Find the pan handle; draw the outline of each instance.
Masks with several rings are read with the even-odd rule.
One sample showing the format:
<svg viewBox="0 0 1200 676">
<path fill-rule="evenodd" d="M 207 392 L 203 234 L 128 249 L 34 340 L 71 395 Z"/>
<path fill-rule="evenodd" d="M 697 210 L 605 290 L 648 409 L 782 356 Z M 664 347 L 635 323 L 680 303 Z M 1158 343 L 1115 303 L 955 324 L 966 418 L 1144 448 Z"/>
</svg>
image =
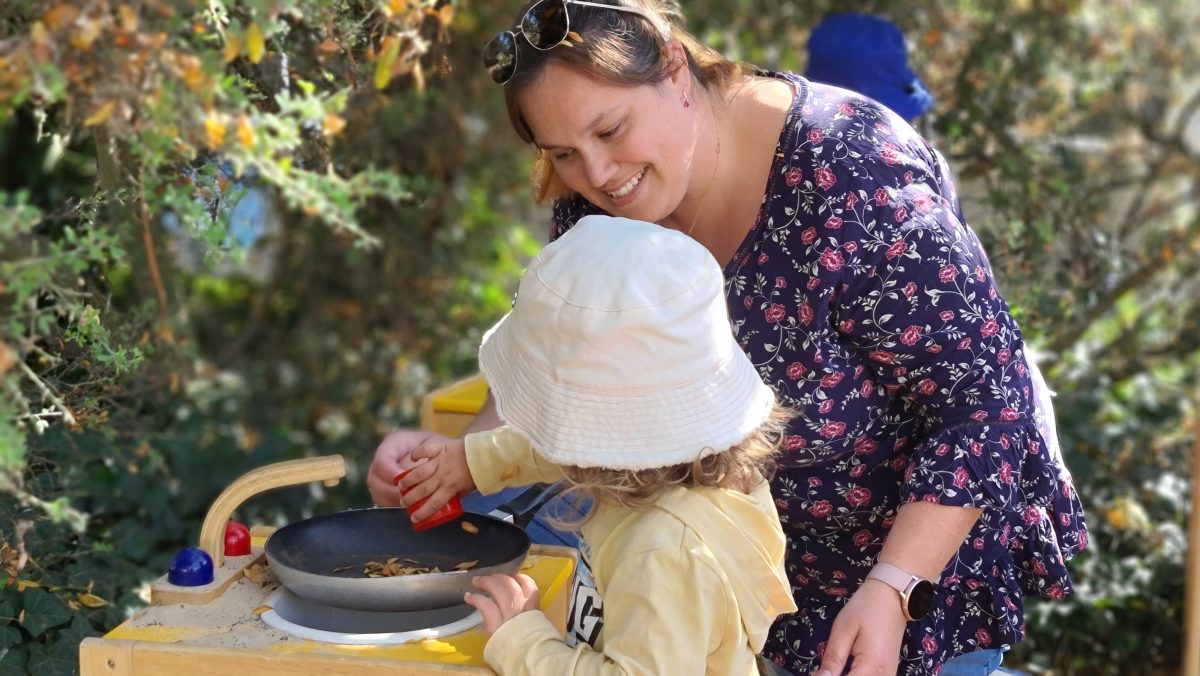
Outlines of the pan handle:
<svg viewBox="0 0 1200 676">
<path fill-rule="evenodd" d="M 528 489 L 512 500 L 494 509 L 489 515 L 503 521 L 511 522 L 523 528 L 527 526 L 539 509 L 552 499 L 566 490 L 567 486 L 564 480 L 552 483 L 539 483 L 531 485 Z"/>
</svg>

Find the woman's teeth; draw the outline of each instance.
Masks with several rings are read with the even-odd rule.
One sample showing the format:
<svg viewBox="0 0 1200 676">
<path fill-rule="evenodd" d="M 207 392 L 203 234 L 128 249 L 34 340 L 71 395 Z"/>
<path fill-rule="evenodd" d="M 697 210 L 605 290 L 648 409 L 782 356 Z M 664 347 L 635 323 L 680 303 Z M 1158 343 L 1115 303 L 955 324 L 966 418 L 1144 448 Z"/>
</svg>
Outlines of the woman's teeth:
<svg viewBox="0 0 1200 676">
<path fill-rule="evenodd" d="M 626 196 L 632 192 L 640 182 L 646 172 L 644 170 L 633 177 L 623 186 L 617 191 L 607 193 L 614 199 L 620 199 Z"/>
</svg>

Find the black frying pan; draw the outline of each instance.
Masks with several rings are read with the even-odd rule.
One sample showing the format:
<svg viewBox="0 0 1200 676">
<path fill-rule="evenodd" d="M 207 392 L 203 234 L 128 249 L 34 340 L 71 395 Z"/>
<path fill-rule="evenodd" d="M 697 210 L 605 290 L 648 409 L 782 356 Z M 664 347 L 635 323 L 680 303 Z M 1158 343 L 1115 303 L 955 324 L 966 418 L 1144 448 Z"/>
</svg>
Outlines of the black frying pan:
<svg viewBox="0 0 1200 676">
<path fill-rule="evenodd" d="M 509 514 L 513 522 L 494 516 L 468 514 L 424 532 L 413 531 L 407 511 L 400 508 L 378 508 L 347 511 L 309 518 L 277 529 L 267 541 L 264 550 L 273 574 L 292 592 L 307 600 L 348 609 L 382 611 L 420 611 L 462 604 L 464 592 L 474 590 L 470 580 L 477 575 L 518 572 L 525 559 L 531 541 L 522 526 L 528 523 L 537 510 L 562 489 L 557 485 L 536 485 L 496 511 Z M 437 566 L 442 572 L 370 578 L 363 571 L 366 562 L 384 563 L 393 558 L 405 560 L 402 565 Z M 471 523 L 478 532 L 468 532 L 462 524 Z M 459 565 L 474 562 L 468 570 L 455 570 Z"/>
</svg>

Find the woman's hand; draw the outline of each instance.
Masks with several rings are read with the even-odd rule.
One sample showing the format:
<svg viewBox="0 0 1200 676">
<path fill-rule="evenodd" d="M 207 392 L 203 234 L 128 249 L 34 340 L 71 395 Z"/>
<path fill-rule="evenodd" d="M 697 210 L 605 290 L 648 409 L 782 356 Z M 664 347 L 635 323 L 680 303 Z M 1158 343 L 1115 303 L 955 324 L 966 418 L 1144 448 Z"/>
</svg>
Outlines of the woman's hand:
<svg viewBox="0 0 1200 676">
<path fill-rule="evenodd" d="M 474 577 L 472 584 L 486 594 L 467 592 L 463 600 L 480 611 L 486 631 L 490 635 L 496 632 L 505 622 L 522 613 L 539 609 L 540 595 L 533 579 L 523 573 L 513 576 L 502 574 Z"/>
<path fill-rule="evenodd" d="M 464 440 L 442 438 L 425 443 L 409 454 L 411 470 L 400 483 L 402 504 L 407 508 L 428 497 L 425 503 L 415 511 L 411 511 L 410 516 L 415 523 L 431 516 L 454 497 L 475 489 L 476 485 L 471 475 L 465 452 Z"/>
<path fill-rule="evenodd" d="M 861 676 L 896 673 L 906 624 L 897 591 L 877 580 L 867 578 L 837 615 L 824 651 L 818 676 L 840 676 L 844 672 L 848 658 L 854 657 L 850 676 Z"/>
<path fill-rule="evenodd" d="M 423 444 L 448 440 L 447 436 L 422 430 L 408 430 L 402 429 L 390 433 L 377 448 L 367 477 L 367 485 L 375 506 L 390 507 L 399 506 L 403 503 L 401 496 L 394 482 L 394 477 L 414 464 L 409 458 L 411 452 Z"/>
</svg>

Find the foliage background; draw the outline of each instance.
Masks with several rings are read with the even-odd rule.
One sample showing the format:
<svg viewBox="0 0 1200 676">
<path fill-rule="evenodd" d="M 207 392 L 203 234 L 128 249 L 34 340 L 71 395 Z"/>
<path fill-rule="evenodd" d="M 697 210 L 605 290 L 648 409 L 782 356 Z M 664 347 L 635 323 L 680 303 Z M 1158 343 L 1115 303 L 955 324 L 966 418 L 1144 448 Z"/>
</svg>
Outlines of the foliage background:
<svg viewBox="0 0 1200 676">
<path fill-rule="evenodd" d="M 254 498 L 237 516 L 245 522 L 281 523 L 318 512 L 367 505 L 362 478 L 378 439 L 393 427 L 413 423 L 420 394 L 471 369 L 480 331 L 506 310 L 522 265 L 545 238 L 546 213 L 526 198 L 528 154 L 508 131 L 499 95 L 478 67 L 478 46 L 510 19 L 517 2 L 425 0 L 156 0 L 78 3 L 18 0 L 0 7 L 0 564 L 0 674 L 76 672 L 78 641 L 105 632 L 146 602 L 148 582 L 163 573 L 174 550 L 195 543 L 207 504 L 234 478 L 255 466 L 307 455 L 343 453 L 351 472 L 338 488 L 296 487 Z M 1078 674 L 1173 673 L 1179 669 L 1191 450 L 1197 426 L 1200 131 L 1200 9 L 1182 1 L 1064 0 L 865 2 L 688 1 L 687 26 L 726 54 L 768 67 L 802 70 L 808 31 L 833 8 L 876 12 L 902 25 L 911 42 L 913 64 L 938 102 L 921 124 L 957 169 L 971 219 L 1054 389 L 1063 449 L 1089 510 L 1093 544 L 1073 565 L 1079 594 L 1066 603 L 1033 605 L 1025 641 L 1009 661 L 1029 671 Z"/>
</svg>

